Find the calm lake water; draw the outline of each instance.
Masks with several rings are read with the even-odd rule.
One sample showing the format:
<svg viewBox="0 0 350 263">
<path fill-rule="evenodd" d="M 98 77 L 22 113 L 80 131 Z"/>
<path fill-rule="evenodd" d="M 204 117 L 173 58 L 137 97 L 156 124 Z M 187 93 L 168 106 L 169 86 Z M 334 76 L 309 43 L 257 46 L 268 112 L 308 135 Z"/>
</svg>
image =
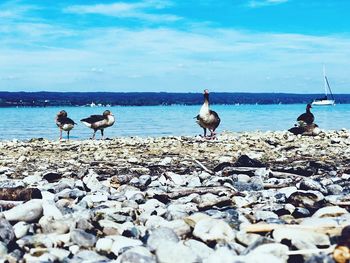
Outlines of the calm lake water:
<svg viewBox="0 0 350 263">
<path fill-rule="evenodd" d="M 121 136 L 155 136 L 186 135 L 191 136 L 200 134 L 204 131 L 195 123 L 194 115 L 196 116 L 201 106 L 185 106 L 177 105 L 175 106 L 164 106 L 124 107 L 118 106 L 109 108 L 116 117 L 116 123 L 105 130 L 105 136 L 111 138 Z M 0 108 L 1 119 L 0 128 L 0 140 L 15 139 L 26 139 L 42 137 L 49 139 L 58 139 L 59 131 L 55 123 L 54 118 L 59 110 L 64 109 L 68 112 L 68 116 L 79 124 L 71 132 L 71 139 L 86 139 L 92 135 L 92 130 L 83 125 L 79 120 L 92 114 L 101 114 L 107 108 L 93 107 L 50 107 L 46 108 Z M 287 130 L 293 126 L 298 116 L 305 111 L 305 105 L 294 104 L 292 105 L 212 105 L 211 109 L 216 111 L 220 115 L 221 123 L 217 131 L 220 132 L 225 130 L 238 132 L 243 131 L 266 131 Z M 335 106 L 315 107 L 311 110 L 315 116 L 315 121 L 321 129 L 334 130 L 345 128 L 350 129 L 350 104 L 340 104 Z M 100 137 L 99 131 L 96 138 Z"/>
</svg>

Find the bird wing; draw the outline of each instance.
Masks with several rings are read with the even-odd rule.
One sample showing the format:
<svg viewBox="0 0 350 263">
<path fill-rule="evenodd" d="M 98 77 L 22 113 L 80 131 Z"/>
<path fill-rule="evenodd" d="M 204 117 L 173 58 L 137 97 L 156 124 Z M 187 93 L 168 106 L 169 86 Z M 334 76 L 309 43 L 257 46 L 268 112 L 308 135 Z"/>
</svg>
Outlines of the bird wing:
<svg viewBox="0 0 350 263">
<path fill-rule="evenodd" d="M 76 125 L 74 124 L 76 124 L 72 119 L 68 118 L 67 117 L 65 123 L 68 124 Z"/>
<path fill-rule="evenodd" d="M 297 119 L 297 121 L 304 121 L 306 116 L 305 115 L 307 114 L 304 113 L 300 115 Z"/>
<path fill-rule="evenodd" d="M 214 116 L 218 123 L 220 123 L 221 120 L 218 114 L 214 111 L 211 110 L 209 111 L 211 115 L 212 114 Z"/>
<path fill-rule="evenodd" d="M 93 123 L 104 120 L 106 118 L 102 115 L 91 115 L 90 117 L 83 119 L 81 119 L 82 122 Z"/>
<path fill-rule="evenodd" d="M 311 113 L 303 113 L 305 114 L 301 114 L 297 119 L 297 121 L 303 121 L 307 123 L 308 124 L 309 124 L 313 123 L 314 119 L 314 115 Z"/>
</svg>

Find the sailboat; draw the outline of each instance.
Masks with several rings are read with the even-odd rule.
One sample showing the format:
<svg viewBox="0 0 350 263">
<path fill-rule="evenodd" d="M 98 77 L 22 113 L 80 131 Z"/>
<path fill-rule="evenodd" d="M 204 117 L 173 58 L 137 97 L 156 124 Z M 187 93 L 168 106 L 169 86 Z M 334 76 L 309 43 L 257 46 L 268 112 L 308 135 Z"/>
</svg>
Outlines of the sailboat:
<svg viewBox="0 0 350 263">
<path fill-rule="evenodd" d="M 324 106 L 335 105 L 335 100 L 329 84 L 328 79 L 325 72 L 325 67 L 323 67 L 324 81 L 325 97 L 317 99 L 315 99 L 312 103 L 313 106 Z"/>
</svg>

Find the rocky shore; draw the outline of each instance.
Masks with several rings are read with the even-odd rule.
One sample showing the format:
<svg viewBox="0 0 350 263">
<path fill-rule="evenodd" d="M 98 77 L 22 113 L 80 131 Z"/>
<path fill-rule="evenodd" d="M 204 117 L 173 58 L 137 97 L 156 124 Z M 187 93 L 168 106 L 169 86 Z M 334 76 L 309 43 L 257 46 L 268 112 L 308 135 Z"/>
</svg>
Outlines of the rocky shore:
<svg viewBox="0 0 350 263">
<path fill-rule="evenodd" d="M 208 263 L 255 262 L 346 262 L 350 239 L 350 232 L 346 226 L 350 225 L 350 132 L 346 130 L 321 132 L 318 136 L 296 136 L 287 132 L 222 133 L 217 140 L 207 141 L 199 137 L 134 138 L 119 138 L 108 140 L 65 141 L 61 142 L 38 139 L 27 141 L 0 141 L 0 262 L 74 262 L 167 263 L 198 262 Z"/>
</svg>

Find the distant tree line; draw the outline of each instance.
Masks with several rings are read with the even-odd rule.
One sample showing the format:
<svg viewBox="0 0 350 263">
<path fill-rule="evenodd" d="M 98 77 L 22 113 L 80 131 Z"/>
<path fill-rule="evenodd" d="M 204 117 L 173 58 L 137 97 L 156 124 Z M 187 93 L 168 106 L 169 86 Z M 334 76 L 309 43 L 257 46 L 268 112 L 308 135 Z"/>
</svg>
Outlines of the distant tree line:
<svg viewBox="0 0 350 263">
<path fill-rule="evenodd" d="M 26 107 L 65 106 L 81 106 L 88 105 L 92 103 L 105 105 L 138 106 L 169 105 L 179 104 L 186 105 L 197 105 L 203 103 L 203 95 L 200 93 L 178 93 L 156 92 L 128 92 L 124 93 L 118 92 L 0 92 L 0 107 L 15 107 L 19 106 Z M 316 98 L 322 97 L 322 94 L 299 94 L 277 93 L 216 93 L 212 92 L 210 98 L 210 103 L 215 104 L 284 104 L 307 103 L 311 102 Z M 350 94 L 340 94 L 335 95 L 336 103 L 350 103 Z"/>
</svg>

